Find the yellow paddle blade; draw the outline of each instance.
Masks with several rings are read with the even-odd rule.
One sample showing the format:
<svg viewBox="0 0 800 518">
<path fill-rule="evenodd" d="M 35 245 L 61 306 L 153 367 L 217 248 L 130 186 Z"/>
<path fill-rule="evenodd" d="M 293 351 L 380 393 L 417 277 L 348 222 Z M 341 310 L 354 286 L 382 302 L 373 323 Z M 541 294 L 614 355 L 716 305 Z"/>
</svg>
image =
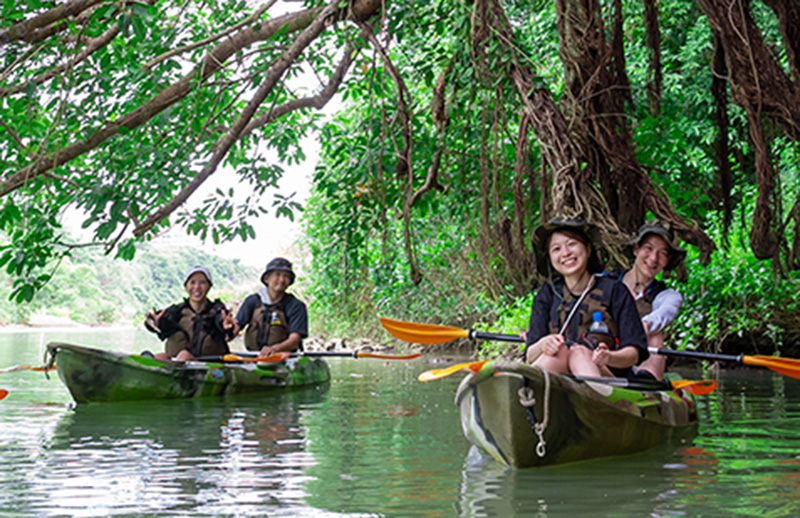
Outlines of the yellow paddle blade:
<svg viewBox="0 0 800 518">
<path fill-rule="evenodd" d="M 800 379 L 800 360 L 788 358 L 761 356 L 743 356 L 742 361 L 744 364 L 764 367 L 792 378 Z"/>
<path fill-rule="evenodd" d="M 709 379 L 705 379 L 703 380 L 677 380 L 671 382 L 672 388 L 677 389 L 682 389 L 691 394 L 696 396 L 707 395 L 715 391 L 717 385 L 716 381 Z"/>
<path fill-rule="evenodd" d="M 428 324 L 422 324 L 395 320 L 383 317 L 381 317 L 380 321 L 383 327 L 391 334 L 397 338 L 404 341 L 428 345 L 440 344 L 460 338 L 469 338 L 469 330 L 454 327 Z"/>
<path fill-rule="evenodd" d="M 256 357 L 252 358 L 248 357 L 243 357 L 233 354 L 223 355 L 222 360 L 226 362 L 246 362 L 267 363 L 271 363 L 283 361 L 290 357 L 290 352 L 280 352 L 264 357 Z"/>
<path fill-rule="evenodd" d="M 456 364 L 447 368 L 435 369 L 424 372 L 418 376 L 418 381 L 425 382 L 443 378 L 449 376 L 453 373 L 465 370 L 469 370 L 477 373 L 488 360 L 473 362 Z"/>
<path fill-rule="evenodd" d="M 355 353 L 356 358 L 361 358 L 365 357 L 370 358 L 374 358 L 392 360 L 408 360 L 417 358 L 423 355 L 423 353 L 414 353 L 407 355 L 387 355 L 375 353 L 359 351 Z"/>
</svg>

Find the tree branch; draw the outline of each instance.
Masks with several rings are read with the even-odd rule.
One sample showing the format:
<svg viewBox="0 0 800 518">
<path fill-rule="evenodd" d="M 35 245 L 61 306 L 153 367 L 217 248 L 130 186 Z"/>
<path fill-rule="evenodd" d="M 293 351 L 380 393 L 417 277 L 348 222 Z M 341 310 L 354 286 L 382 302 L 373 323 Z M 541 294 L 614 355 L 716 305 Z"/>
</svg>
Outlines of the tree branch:
<svg viewBox="0 0 800 518">
<path fill-rule="evenodd" d="M 60 75 L 77 64 L 83 61 L 92 54 L 112 41 L 119 34 L 119 26 L 115 23 L 110 27 L 99 37 L 89 39 L 86 47 L 68 63 L 51 69 L 47 72 L 36 77 L 31 80 L 38 85 L 40 85 L 56 76 Z M 28 85 L 19 85 L 14 87 L 0 89 L 0 97 L 24 91 Z"/>
<path fill-rule="evenodd" d="M 173 56 L 181 54 L 190 51 L 218 40 L 253 22 L 261 17 L 261 15 L 273 6 L 278 0 L 270 0 L 268 3 L 250 16 L 229 28 L 219 33 L 199 41 L 172 50 L 155 58 L 142 66 L 144 70 L 149 70 L 156 65 Z"/>
<path fill-rule="evenodd" d="M 25 150 L 26 147 L 17 134 L 7 125 L 0 118 L 0 127 L 4 128 L 8 132 L 10 136 L 17 144 L 21 150 Z"/>
<path fill-rule="evenodd" d="M 271 108 L 268 112 L 253 119 L 245 128 L 242 133 L 242 136 L 247 136 L 257 129 L 262 127 L 293 111 L 305 108 L 315 108 L 319 110 L 326 105 L 337 91 L 354 58 L 356 51 L 352 45 L 348 43 L 341 61 L 334 72 L 331 76 L 329 81 L 317 95 L 292 100 L 279 106 Z"/>
<path fill-rule="evenodd" d="M 73 17 L 85 10 L 106 0 L 73 0 L 49 10 L 29 20 L 17 23 L 5 30 L 0 31 L 0 46 L 13 41 L 23 40 L 27 42 L 28 40 L 36 30 L 52 24 L 58 21 Z"/>
<path fill-rule="evenodd" d="M 235 123 L 224 136 L 220 138 L 208 163 L 176 197 L 165 206 L 149 216 L 133 230 L 134 236 L 140 237 L 162 220 L 167 217 L 188 199 L 216 169 L 232 146 L 237 141 L 257 110 L 285 72 L 311 42 L 319 36 L 332 21 L 332 16 L 338 12 L 338 0 L 334 0 L 324 8 L 316 18 L 308 25 L 284 54 L 277 60 L 275 64 L 267 73 L 264 81 L 242 111 Z"/>
<path fill-rule="evenodd" d="M 425 182 L 412 196 L 409 204 L 412 208 L 417 200 L 426 192 L 432 189 L 435 189 L 441 192 L 444 191 L 444 186 L 441 185 L 438 180 L 438 173 L 441 164 L 441 160 L 444 150 L 444 144 L 439 142 L 437 149 L 432 158 L 430 167 L 429 167 Z"/>
<path fill-rule="evenodd" d="M 0 186 L 0 197 L 4 196 L 31 181 L 43 173 L 56 168 L 92 150 L 119 132 L 119 128 L 123 127 L 132 130 L 143 124 L 162 111 L 177 102 L 190 93 L 198 81 L 203 81 L 219 70 L 227 59 L 237 51 L 255 42 L 267 39 L 285 27 L 286 32 L 293 32 L 307 27 L 321 11 L 320 6 L 296 13 L 292 13 L 264 22 L 255 28 L 251 27 L 233 36 L 210 51 L 201 63 L 175 83 L 150 99 L 149 101 L 88 135 L 84 140 L 76 142 L 53 152 L 51 156 L 39 158 L 10 176 Z"/>
<path fill-rule="evenodd" d="M 398 155 L 398 170 L 402 171 L 404 167 L 407 172 L 406 190 L 403 207 L 404 229 L 404 246 L 409 263 L 411 280 L 416 285 L 423 280 L 414 256 L 411 235 L 411 217 L 410 212 L 413 195 L 412 141 L 411 134 L 411 118 L 405 98 L 410 97 L 406 86 L 399 72 L 392 62 L 385 48 L 381 45 L 368 25 L 360 23 L 362 36 L 372 45 L 381 57 L 385 67 L 397 86 L 398 92 L 398 114 L 401 120 L 404 143 L 404 148 Z"/>
</svg>

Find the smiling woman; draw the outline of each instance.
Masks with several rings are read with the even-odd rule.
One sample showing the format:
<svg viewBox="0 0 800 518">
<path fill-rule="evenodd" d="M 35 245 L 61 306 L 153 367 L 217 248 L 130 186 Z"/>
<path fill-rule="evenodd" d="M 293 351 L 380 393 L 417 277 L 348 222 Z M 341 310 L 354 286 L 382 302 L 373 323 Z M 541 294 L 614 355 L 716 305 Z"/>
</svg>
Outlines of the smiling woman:
<svg viewBox="0 0 800 518">
<path fill-rule="evenodd" d="M 575 219 L 555 218 L 548 223 L 539 226 L 534 233 L 534 246 L 539 254 L 538 271 L 551 281 L 540 289 L 534 300 L 527 337 L 526 357 L 528 361 L 552 372 L 588 376 L 612 375 L 625 377 L 632 366 L 647 358 L 646 337 L 632 298 L 623 285 L 609 278 L 598 275 L 602 270 L 598 252 L 600 242 L 594 227 Z M 594 344 L 586 338 L 593 320 L 602 320 L 613 338 Z"/>
<path fill-rule="evenodd" d="M 154 311 L 145 315 L 145 326 L 165 341 L 166 352 L 154 355 L 159 359 L 168 359 L 173 358 L 177 361 L 189 361 L 198 356 L 220 356 L 230 353 L 227 341 L 233 334 L 233 321 L 224 304 L 220 300 L 211 301 L 206 297 L 212 285 L 211 274 L 207 268 L 197 265 L 188 270 L 184 278 L 184 287 L 188 295 L 187 299 L 162 311 Z"/>
</svg>

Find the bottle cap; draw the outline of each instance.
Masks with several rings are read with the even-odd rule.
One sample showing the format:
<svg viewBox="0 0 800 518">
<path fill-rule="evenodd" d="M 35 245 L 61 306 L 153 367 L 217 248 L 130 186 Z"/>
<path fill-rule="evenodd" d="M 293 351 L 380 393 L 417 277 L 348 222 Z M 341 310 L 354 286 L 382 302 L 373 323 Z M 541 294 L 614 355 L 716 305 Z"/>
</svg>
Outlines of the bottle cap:
<svg viewBox="0 0 800 518">
<path fill-rule="evenodd" d="M 594 311 L 596 312 L 593 312 L 592 317 L 594 322 L 597 322 L 602 320 L 602 313 L 598 311 Z"/>
</svg>

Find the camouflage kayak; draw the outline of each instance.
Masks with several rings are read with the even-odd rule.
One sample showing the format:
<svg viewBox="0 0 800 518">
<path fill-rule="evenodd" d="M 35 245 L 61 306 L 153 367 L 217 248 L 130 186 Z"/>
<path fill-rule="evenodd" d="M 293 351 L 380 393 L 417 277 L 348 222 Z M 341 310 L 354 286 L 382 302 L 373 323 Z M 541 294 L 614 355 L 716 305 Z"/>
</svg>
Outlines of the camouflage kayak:
<svg viewBox="0 0 800 518">
<path fill-rule="evenodd" d="M 176 362 L 158 360 L 138 355 L 102 350 L 64 343 L 50 343 L 47 347 L 51 363 L 56 362 L 58 375 L 77 403 L 106 402 L 152 399 L 191 398 L 280 390 L 329 383 L 330 375 L 327 363 L 321 358 L 298 357 L 275 363 Z"/>
<path fill-rule="evenodd" d="M 468 440 L 504 464 L 519 468 L 557 464 L 602 457 L 635 453 L 676 440 L 692 438 L 697 432 L 697 414 L 693 401 L 674 390 L 636 390 L 613 385 L 615 381 L 601 382 L 548 373 L 536 367 L 516 362 L 487 362 L 480 371 L 469 375 L 461 382 L 456 395 L 456 403 L 460 410 L 462 428 Z"/>
</svg>

